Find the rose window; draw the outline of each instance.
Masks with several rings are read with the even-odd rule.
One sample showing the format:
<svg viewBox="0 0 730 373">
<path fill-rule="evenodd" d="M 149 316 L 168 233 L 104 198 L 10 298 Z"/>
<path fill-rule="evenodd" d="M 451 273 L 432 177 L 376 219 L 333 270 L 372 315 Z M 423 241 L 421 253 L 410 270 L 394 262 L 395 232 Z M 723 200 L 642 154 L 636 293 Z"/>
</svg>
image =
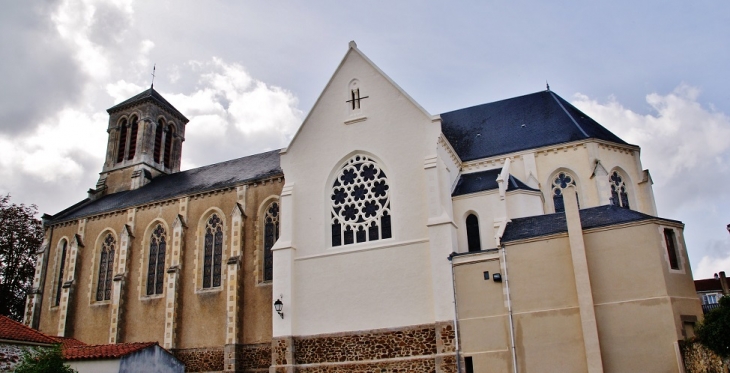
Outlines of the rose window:
<svg viewBox="0 0 730 373">
<path fill-rule="evenodd" d="M 390 238 L 391 234 L 390 193 L 385 173 L 374 160 L 365 156 L 358 155 L 345 162 L 332 186 L 331 207 L 332 246 L 338 246 Z"/>
</svg>

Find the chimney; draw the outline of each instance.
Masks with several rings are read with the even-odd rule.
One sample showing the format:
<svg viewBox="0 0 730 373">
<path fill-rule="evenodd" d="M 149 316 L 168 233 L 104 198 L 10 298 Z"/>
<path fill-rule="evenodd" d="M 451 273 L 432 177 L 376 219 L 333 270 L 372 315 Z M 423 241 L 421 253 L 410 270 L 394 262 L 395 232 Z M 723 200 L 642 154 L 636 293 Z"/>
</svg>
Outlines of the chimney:
<svg viewBox="0 0 730 373">
<path fill-rule="evenodd" d="M 722 290 L 723 295 L 728 296 L 726 295 L 730 295 L 730 290 L 729 292 L 728 285 L 726 275 L 724 271 L 721 271 L 719 272 Z"/>
</svg>

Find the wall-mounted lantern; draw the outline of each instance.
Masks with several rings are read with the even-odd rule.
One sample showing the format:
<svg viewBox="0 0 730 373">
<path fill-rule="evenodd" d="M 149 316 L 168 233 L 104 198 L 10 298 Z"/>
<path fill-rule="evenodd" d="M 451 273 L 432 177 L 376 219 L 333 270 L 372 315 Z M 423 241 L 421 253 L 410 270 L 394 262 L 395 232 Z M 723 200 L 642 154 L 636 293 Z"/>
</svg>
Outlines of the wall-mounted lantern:
<svg viewBox="0 0 730 373">
<path fill-rule="evenodd" d="M 283 302 L 279 299 L 277 299 L 274 303 L 274 307 L 276 311 L 281 317 L 283 320 L 284 316 L 284 313 L 282 312 L 283 306 Z"/>
</svg>

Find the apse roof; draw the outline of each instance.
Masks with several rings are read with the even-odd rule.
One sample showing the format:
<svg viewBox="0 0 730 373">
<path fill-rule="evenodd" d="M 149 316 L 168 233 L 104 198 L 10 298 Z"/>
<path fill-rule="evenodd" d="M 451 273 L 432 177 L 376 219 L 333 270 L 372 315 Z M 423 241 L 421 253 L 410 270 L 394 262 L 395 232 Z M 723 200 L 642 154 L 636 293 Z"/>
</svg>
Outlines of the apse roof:
<svg viewBox="0 0 730 373">
<path fill-rule="evenodd" d="M 567 226 L 565 213 L 557 213 L 512 219 L 507 225 L 501 240 L 502 242 L 506 242 L 554 234 L 567 232 Z M 584 209 L 579 210 L 581 224 L 583 229 L 587 229 L 624 223 L 653 219 L 658 219 L 675 223 L 682 223 L 674 220 L 657 218 L 640 212 L 611 205 L 602 206 Z"/>
<path fill-rule="evenodd" d="M 157 176 L 146 185 L 138 189 L 110 194 L 93 201 L 86 199 L 67 209 L 49 218 L 52 223 L 60 222 L 117 210 L 182 196 L 225 188 L 256 180 L 283 174 L 280 165 L 280 159 L 279 150 L 275 150 L 167 175 Z"/>
<path fill-rule="evenodd" d="M 453 111 L 441 114 L 442 124 L 442 131 L 463 162 L 535 148 L 592 138 L 623 144 L 627 143 L 553 92 L 548 90 Z"/>
<path fill-rule="evenodd" d="M 147 102 L 153 102 L 177 117 L 187 123 L 189 120 L 165 99 L 151 86 L 150 89 L 146 90 L 141 93 L 118 104 L 108 109 L 107 112 L 111 114 L 118 111 L 123 110 L 136 105 Z"/>
<path fill-rule="evenodd" d="M 500 188 L 496 180 L 501 172 L 502 168 L 466 174 L 461 174 L 456 186 L 451 196 L 456 196 L 473 193 L 481 191 L 490 190 Z M 530 187 L 512 175 L 510 173 L 507 191 L 520 190 L 540 191 Z"/>
</svg>

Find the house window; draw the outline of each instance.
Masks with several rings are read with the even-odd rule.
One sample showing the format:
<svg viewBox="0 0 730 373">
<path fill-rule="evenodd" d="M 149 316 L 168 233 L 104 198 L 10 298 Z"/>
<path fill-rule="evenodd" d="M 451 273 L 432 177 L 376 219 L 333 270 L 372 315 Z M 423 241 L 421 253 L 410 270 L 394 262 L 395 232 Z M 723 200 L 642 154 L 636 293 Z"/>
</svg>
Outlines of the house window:
<svg viewBox="0 0 730 373">
<path fill-rule="evenodd" d="M 147 280 L 147 295 L 162 294 L 163 290 L 166 247 L 166 237 L 164 228 L 159 223 L 152 233 L 150 239 Z"/>
<path fill-rule="evenodd" d="M 563 196 L 564 194 L 564 190 L 569 186 L 577 187 L 575 181 L 574 177 L 565 172 L 560 172 L 554 179 L 552 184 L 553 196 L 554 207 L 556 213 L 565 211 Z M 576 198 L 577 200 L 577 193 Z"/>
<path fill-rule="evenodd" d="M 391 238 L 390 192 L 385 173 L 373 159 L 362 155 L 356 155 L 345 162 L 333 184 L 331 196 L 331 214 L 332 246 L 339 246 Z"/>
<path fill-rule="evenodd" d="M 466 220 L 466 226 L 468 246 L 468 252 L 476 252 L 481 250 L 480 235 L 478 218 L 474 214 L 470 214 Z"/>
<path fill-rule="evenodd" d="M 221 283 L 222 250 L 223 240 L 223 225 L 221 219 L 214 213 L 208 220 L 205 230 L 204 245 L 203 276 L 202 288 L 220 287 Z"/>
<path fill-rule="evenodd" d="M 717 298 L 717 294 L 706 294 L 702 295 L 702 303 L 705 304 L 714 304 L 718 303 Z"/>
<path fill-rule="evenodd" d="M 111 300 L 111 294 L 113 271 L 115 247 L 115 240 L 111 233 L 109 233 L 102 242 L 100 253 L 99 269 L 97 283 L 96 300 L 98 301 Z"/>
<path fill-rule="evenodd" d="M 676 238 L 675 233 L 673 229 L 668 229 L 664 229 L 664 235 L 670 266 L 671 269 L 678 270 L 679 268 L 678 254 L 676 242 Z"/>
<path fill-rule="evenodd" d="M 630 208 L 628 199 L 628 195 L 626 191 L 626 186 L 622 176 L 619 175 L 615 170 L 610 176 L 611 186 L 611 204 L 617 206 L 622 207 L 628 209 Z"/>
<path fill-rule="evenodd" d="M 271 281 L 273 278 L 273 254 L 271 250 L 279 235 L 279 207 L 278 202 L 272 202 L 265 211 L 264 224 L 264 281 Z"/>
<path fill-rule="evenodd" d="M 54 305 L 57 306 L 60 304 L 61 292 L 62 289 L 65 264 L 67 249 L 67 244 L 68 242 L 64 239 L 62 242 L 59 260 L 58 263 L 58 272 L 55 296 L 54 301 Z"/>
</svg>

